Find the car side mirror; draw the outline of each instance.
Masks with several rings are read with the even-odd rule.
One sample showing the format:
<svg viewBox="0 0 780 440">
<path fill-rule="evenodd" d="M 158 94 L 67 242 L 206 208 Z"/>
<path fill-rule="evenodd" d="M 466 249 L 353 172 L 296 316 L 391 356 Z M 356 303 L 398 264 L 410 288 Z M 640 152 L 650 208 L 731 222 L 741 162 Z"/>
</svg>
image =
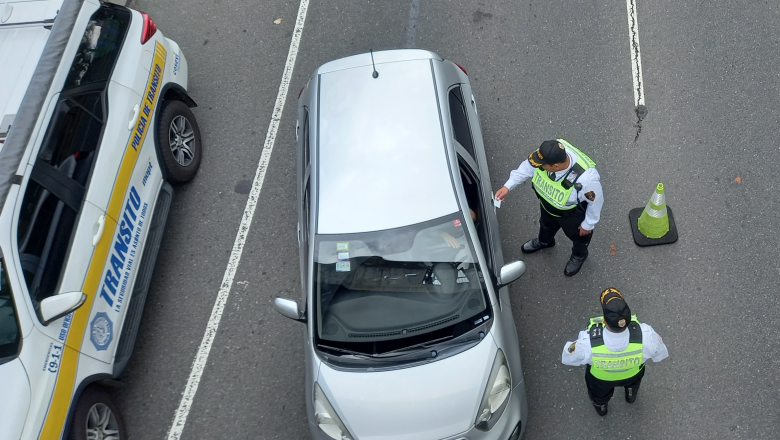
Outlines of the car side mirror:
<svg viewBox="0 0 780 440">
<path fill-rule="evenodd" d="M 40 302 L 40 314 L 43 324 L 46 325 L 72 312 L 80 307 L 85 302 L 87 295 L 81 292 L 66 292 L 46 298 Z"/>
<path fill-rule="evenodd" d="M 513 282 L 519 278 L 523 275 L 526 269 L 526 264 L 522 261 L 515 261 L 510 263 L 503 266 L 500 271 L 500 276 L 498 282 L 498 287 L 499 289 Z"/>
<path fill-rule="evenodd" d="M 282 315 L 293 320 L 305 323 L 306 319 L 304 312 L 300 311 L 298 307 L 298 303 L 296 301 L 284 298 L 277 297 L 274 301 L 274 308 Z"/>
</svg>

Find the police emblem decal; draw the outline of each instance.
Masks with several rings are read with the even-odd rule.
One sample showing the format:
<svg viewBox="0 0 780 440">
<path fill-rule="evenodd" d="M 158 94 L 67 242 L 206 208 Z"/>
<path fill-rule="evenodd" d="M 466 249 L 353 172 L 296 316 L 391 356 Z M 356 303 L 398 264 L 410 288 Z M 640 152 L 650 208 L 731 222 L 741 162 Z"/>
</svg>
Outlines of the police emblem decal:
<svg viewBox="0 0 780 440">
<path fill-rule="evenodd" d="M 595 192 L 593 191 L 589 191 L 584 194 L 584 197 L 591 202 L 595 200 L 596 196 Z"/>
<path fill-rule="evenodd" d="M 570 354 L 575 352 L 576 346 L 576 342 L 573 342 L 568 348 L 567 350 Z"/>
<path fill-rule="evenodd" d="M 113 325 L 107 314 L 104 312 L 97 312 L 90 325 L 90 339 L 97 350 L 102 351 L 107 349 L 111 342 L 113 337 Z"/>
<path fill-rule="evenodd" d="M 625 327 L 626 325 L 626 320 L 625 318 L 621 318 L 618 322 L 618 326 L 621 328 Z"/>
</svg>

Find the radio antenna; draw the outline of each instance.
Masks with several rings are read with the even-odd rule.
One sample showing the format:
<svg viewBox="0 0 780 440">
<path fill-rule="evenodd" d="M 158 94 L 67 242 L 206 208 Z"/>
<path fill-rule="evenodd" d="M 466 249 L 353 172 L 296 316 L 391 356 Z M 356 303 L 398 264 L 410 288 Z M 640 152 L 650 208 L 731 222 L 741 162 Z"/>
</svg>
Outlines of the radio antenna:
<svg viewBox="0 0 780 440">
<path fill-rule="evenodd" d="M 379 74 L 378 73 L 376 70 L 375 63 L 374 65 L 373 51 L 371 48 L 370 51 L 372 62 L 373 70 L 374 68 L 372 75 L 373 78 L 377 78 Z"/>
</svg>

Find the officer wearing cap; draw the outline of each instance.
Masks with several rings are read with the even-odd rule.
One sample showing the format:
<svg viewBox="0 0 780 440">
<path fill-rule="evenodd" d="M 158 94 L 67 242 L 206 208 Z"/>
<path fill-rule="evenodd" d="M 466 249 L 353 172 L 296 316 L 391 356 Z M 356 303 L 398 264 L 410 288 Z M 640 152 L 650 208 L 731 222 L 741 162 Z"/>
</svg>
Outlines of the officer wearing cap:
<svg viewBox="0 0 780 440">
<path fill-rule="evenodd" d="M 595 167 L 595 162 L 564 139 L 544 141 L 538 150 L 530 154 L 510 176 L 503 187 L 496 191 L 495 198 L 502 201 L 511 189 L 531 178 L 533 188 L 541 204 L 540 228 L 538 237 L 524 243 L 521 249 L 523 253 L 532 253 L 555 245 L 554 237 L 559 229 L 563 229 L 564 233 L 573 243 L 571 256 L 564 270 L 565 275 L 572 276 L 578 273 L 588 255 L 588 248 L 595 225 L 599 220 L 604 199 L 599 174 Z"/>
<path fill-rule="evenodd" d="M 668 357 L 668 351 L 661 338 L 649 325 L 639 322 L 626 303 L 621 292 L 613 287 L 604 290 L 600 296 L 604 316 L 591 318 L 587 331 L 581 331 L 577 340 L 566 344 L 562 353 L 562 364 L 573 366 L 586 365 L 585 379 L 589 396 L 598 414 L 603 417 L 608 411 L 607 405 L 617 385 L 625 388 L 625 400 L 632 404 L 636 399 L 640 384 L 645 372 L 645 362 L 650 359 L 657 363 Z"/>
</svg>

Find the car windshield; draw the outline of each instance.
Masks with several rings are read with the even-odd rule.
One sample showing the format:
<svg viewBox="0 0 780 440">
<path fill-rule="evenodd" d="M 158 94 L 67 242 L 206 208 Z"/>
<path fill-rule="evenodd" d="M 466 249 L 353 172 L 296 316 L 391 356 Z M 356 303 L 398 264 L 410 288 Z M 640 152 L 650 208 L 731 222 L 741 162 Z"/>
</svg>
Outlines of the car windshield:
<svg viewBox="0 0 780 440">
<path fill-rule="evenodd" d="M 459 212 L 445 217 L 406 227 L 376 232 L 342 235 L 321 235 L 316 238 L 313 278 L 315 318 L 319 346 L 373 355 L 387 353 L 455 338 L 468 332 L 492 317 L 481 271 L 473 252 L 463 218 Z"/>
<path fill-rule="evenodd" d="M 2 255 L 0 255 L 0 364 L 4 363 L 14 358 L 18 353 L 21 337 L 20 329 L 16 315 L 12 294 L 8 280 L 6 267 Z"/>
</svg>

